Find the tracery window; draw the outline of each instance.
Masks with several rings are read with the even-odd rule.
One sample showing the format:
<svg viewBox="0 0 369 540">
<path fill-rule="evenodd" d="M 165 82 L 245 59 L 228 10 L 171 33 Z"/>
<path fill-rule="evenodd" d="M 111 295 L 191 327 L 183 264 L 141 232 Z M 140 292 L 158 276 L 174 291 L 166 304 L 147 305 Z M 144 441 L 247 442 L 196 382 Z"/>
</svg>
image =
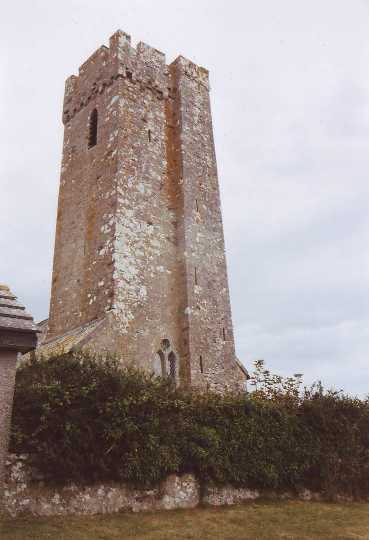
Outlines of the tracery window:
<svg viewBox="0 0 369 540">
<path fill-rule="evenodd" d="M 172 380 L 174 384 L 177 384 L 179 376 L 179 368 L 178 359 L 176 354 L 172 348 L 170 341 L 165 337 L 161 342 L 161 346 L 156 355 L 156 359 L 154 361 L 155 368 L 154 369 L 155 373 L 160 374 L 164 377 L 168 377 Z M 159 369 L 159 363 L 161 369 Z"/>
</svg>

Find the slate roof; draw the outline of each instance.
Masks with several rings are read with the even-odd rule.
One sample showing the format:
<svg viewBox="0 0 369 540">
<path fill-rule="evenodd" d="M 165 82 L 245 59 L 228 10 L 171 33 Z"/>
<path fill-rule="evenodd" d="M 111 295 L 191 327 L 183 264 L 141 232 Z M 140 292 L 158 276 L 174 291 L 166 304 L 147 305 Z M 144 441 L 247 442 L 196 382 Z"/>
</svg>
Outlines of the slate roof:
<svg viewBox="0 0 369 540">
<path fill-rule="evenodd" d="M 38 346 L 42 345 L 46 338 L 48 331 L 48 319 L 46 319 L 37 323 L 37 326 L 39 330 L 38 341 Z"/>
<path fill-rule="evenodd" d="M 47 357 L 55 354 L 66 353 L 76 349 L 78 345 L 81 346 L 87 341 L 94 330 L 103 323 L 103 319 L 96 320 L 72 330 L 56 338 L 40 344 L 37 348 L 37 354 Z M 43 326 L 48 321 L 42 321 Z"/>
<path fill-rule="evenodd" d="M 26 312 L 25 307 L 17 301 L 17 297 L 13 294 L 7 285 L 0 284 L 0 330 L 28 332 L 33 333 L 39 332 L 37 326 L 34 322 L 33 318 L 30 314 Z"/>
</svg>

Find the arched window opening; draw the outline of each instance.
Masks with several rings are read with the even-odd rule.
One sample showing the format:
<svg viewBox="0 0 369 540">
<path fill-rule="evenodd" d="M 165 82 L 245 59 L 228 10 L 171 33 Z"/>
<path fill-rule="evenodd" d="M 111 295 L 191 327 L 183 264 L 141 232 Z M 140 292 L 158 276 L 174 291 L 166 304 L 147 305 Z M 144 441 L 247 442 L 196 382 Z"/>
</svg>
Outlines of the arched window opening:
<svg viewBox="0 0 369 540">
<path fill-rule="evenodd" d="M 174 381 L 176 380 L 177 370 L 177 366 L 176 357 L 173 351 L 171 351 L 168 356 L 169 370 L 169 374 L 170 378 Z"/>
<path fill-rule="evenodd" d="M 98 113 L 96 108 L 91 112 L 89 120 L 88 142 L 88 147 L 89 149 L 93 147 L 97 144 L 97 139 L 98 117 Z"/>
<path fill-rule="evenodd" d="M 163 352 L 159 350 L 154 356 L 152 364 L 152 370 L 153 374 L 159 377 L 163 377 L 165 372 L 165 358 Z"/>
<path fill-rule="evenodd" d="M 166 338 L 162 340 L 161 345 L 161 346 L 163 350 L 168 350 L 170 347 L 170 341 Z"/>
<path fill-rule="evenodd" d="M 200 372 L 203 373 L 204 373 L 203 359 L 201 354 L 200 356 L 199 359 L 200 368 Z"/>
<path fill-rule="evenodd" d="M 176 354 L 173 349 L 170 341 L 166 338 L 161 340 L 160 347 L 153 359 L 153 372 L 158 375 L 169 378 L 175 386 L 177 384 L 179 377 L 179 362 Z"/>
<path fill-rule="evenodd" d="M 165 356 L 162 350 L 159 350 L 157 353 L 160 363 L 160 371 L 158 368 L 158 374 L 162 375 L 160 376 L 164 376 L 166 375 Z"/>
</svg>

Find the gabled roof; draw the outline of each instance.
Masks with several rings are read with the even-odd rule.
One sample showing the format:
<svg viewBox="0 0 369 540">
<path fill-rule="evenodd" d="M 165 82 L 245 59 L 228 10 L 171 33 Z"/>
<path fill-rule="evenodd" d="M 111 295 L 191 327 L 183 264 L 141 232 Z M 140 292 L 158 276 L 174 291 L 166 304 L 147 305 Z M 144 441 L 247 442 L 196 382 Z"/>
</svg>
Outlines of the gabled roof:
<svg viewBox="0 0 369 540">
<path fill-rule="evenodd" d="M 55 354 L 67 353 L 83 345 L 87 341 L 94 330 L 101 325 L 104 319 L 96 320 L 72 330 L 64 334 L 46 342 L 42 342 L 37 348 L 36 354 L 48 357 Z M 47 321 L 42 321 L 43 326 Z"/>
<path fill-rule="evenodd" d="M 38 346 L 42 345 L 46 338 L 48 331 L 48 324 L 49 320 L 47 319 L 45 319 L 37 323 L 37 326 L 39 330 L 38 341 Z"/>
<path fill-rule="evenodd" d="M 251 378 L 250 377 L 248 370 L 246 368 L 236 356 L 236 363 L 238 367 L 242 372 L 245 376 L 247 380 Z"/>
<path fill-rule="evenodd" d="M 8 286 L 4 284 L 0 284 L 0 349 L 14 350 L 20 352 L 26 352 L 35 348 L 37 340 L 37 334 L 39 331 L 31 315 L 27 313 L 24 306 L 17 301 L 17 297 L 12 293 Z"/>
<path fill-rule="evenodd" d="M 10 291 L 9 287 L 3 284 L 0 284 L 0 328 L 12 331 L 22 330 L 24 332 L 38 332 L 37 326 L 34 322 L 33 317 L 25 311 L 25 307 L 17 301 L 17 297 Z"/>
</svg>

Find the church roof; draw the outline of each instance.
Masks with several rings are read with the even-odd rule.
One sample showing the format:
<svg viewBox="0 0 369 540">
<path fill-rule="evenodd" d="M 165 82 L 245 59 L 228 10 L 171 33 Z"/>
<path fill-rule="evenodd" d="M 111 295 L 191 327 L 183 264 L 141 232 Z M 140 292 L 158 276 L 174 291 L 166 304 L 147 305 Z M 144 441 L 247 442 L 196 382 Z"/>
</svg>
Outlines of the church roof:
<svg viewBox="0 0 369 540">
<path fill-rule="evenodd" d="M 87 341 L 91 333 L 103 322 L 103 318 L 99 320 L 96 320 L 72 330 L 64 334 L 46 342 L 42 342 L 37 348 L 37 354 L 47 357 L 57 354 L 70 352 L 74 350 L 79 346 L 81 346 Z M 41 326 L 47 325 L 47 320 L 40 322 Z"/>
<path fill-rule="evenodd" d="M 241 361 L 236 357 L 236 363 L 238 367 L 242 372 L 245 376 L 247 380 L 250 379 L 250 376 L 248 371 Z"/>
</svg>

